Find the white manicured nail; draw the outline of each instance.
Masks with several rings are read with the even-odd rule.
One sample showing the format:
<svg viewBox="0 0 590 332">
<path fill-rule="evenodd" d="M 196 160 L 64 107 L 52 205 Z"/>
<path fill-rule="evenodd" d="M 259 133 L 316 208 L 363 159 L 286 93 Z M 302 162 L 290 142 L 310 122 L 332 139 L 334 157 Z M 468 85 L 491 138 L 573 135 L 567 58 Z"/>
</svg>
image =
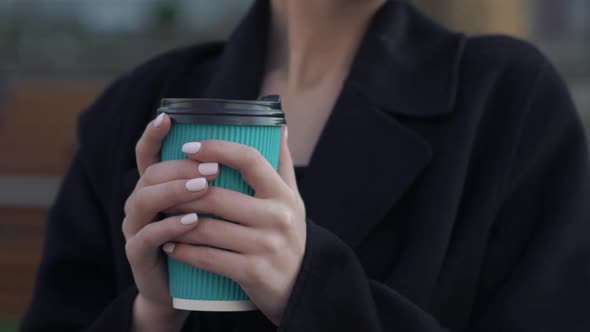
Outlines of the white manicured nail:
<svg viewBox="0 0 590 332">
<path fill-rule="evenodd" d="M 198 166 L 199 173 L 204 176 L 209 176 L 217 174 L 217 173 L 219 169 L 219 164 L 217 163 L 203 163 Z"/>
<path fill-rule="evenodd" d="M 197 179 L 192 179 L 188 181 L 187 182 L 185 186 L 186 186 L 187 190 L 192 191 L 190 192 L 195 192 L 203 190 L 207 187 L 207 180 L 204 178 L 195 178 Z"/>
<path fill-rule="evenodd" d="M 194 154 L 198 153 L 201 148 L 201 143 L 197 142 L 191 142 L 189 143 L 185 143 L 182 147 L 182 152 L 186 153 L 187 154 Z"/>
<path fill-rule="evenodd" d="M 173 243 L 167 243 L 163 245 L 163 251 L 167 253 L 171 253 L 173 252 L 175 248 L 175 244 Z"/>
<path fill-rule="evenodd" d="M 159 128 L 161 125 L 163 120 L 164 114 L 165 113 L 161 113 L 154 121 L 154 124 L 153 122 L 154 127 Z"/>
<path fill-rule="evenodd" d="M 196 213 L 192 213 L 184 216 L 180 219 L 180 222 L 184 225 L 191 225 L 197 222 L 198 221 L 198 217 Z"/>
</svg>

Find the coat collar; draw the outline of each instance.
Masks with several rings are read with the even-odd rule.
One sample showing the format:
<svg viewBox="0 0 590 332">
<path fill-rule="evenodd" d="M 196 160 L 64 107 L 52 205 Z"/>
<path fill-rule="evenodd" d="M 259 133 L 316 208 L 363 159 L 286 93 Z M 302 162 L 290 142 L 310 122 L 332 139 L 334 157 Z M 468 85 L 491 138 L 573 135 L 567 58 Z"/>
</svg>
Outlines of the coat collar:
<svg viewBox="0 0 590 332">
<path fill-rule="evenodd" d="M 303 180 L 299 185 L 310 218 L 320 225 L 329 229 L 353 247 L 360 245 L 372 229 L 408 190 L 429 163 L 433 153 L 427 140 L 402 123 L 402 119 L 409 117 L 424 119 L 449 114 L 453 110 L 458 81 L 458 66 L 464 42 L 463 36 L 448 32 L 417 13 L 411 6 L 397 1 L 389 1 L 381 8 L 374 18 L 360 46 L 348 77 L 316 147 Z M 253 99 L 258 97 L 264 71 L 269 17 L 269 5 L 267 0 L 259 0 L 231 36 L 219 60 L 216 73 L 200 97 L 217 98 Z"/>
<path fill-rule="evenodd" d="M 465 40 L 462 35 L 451 33 L 417 12 L 413 7 L 401 1 L 388 1 L 376 14 L 361 44 L 348 77 L 348 83 L 353 86 L 370 101 L 384 110 L 405 116 L 416 117 L 427 117 L 450 113 L 454 107 L 458 83 L 458 71 Z M 251 99 L 258 97 L 266 58 L 268 30 L 270 13 L 268 0 L 258 0 L 238 26 L 227 42 L 218 65 L 218 71 L 205 91 L 202 97 L 219 98 Z"/>
<path fill-rule="evenodd" d="M 270 10 L 268 0 L 257 0 L 246 16 L 234 31 L 225 45 L 223 52 L 217 66 L 217 71 L 201 97 L 208 98 L 235 99 L 256 99 L 259 93 L 265 68 Z"/>
<path fill-rule="evenodd" d="M 349 78 L 349 83 L 355 85 L 359 91 L 381 108 L 392 113 L 413 117 L 428 117 L 449 113 L 453 110 L 458 83 L 458 71 L 465 40 L 463 36 L 449 32 L 422 15 L 404 1 L 388 1 L 377 13 L 362 42 Z"/>
</svg>

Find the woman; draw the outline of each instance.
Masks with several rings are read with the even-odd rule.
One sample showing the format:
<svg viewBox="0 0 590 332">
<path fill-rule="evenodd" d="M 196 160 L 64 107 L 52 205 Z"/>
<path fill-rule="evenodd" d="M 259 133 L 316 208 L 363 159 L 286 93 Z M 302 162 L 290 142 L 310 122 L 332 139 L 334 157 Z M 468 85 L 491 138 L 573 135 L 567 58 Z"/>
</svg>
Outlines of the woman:
<svg viewBox="0 0 590 332">
<path fill-rule="evenodd" d="M 288 331 L 586 331 L 590 330 L 590 208 L 590 167 L 583 131 L 567 90 L 554 68 L 530 45 L 504 37 L 466 37 L 437 26 L 403 2 L 376 0 L 274 0 L 257 2 L 226 44 L 212 43 L 171 52 L 154 59 L 115 82 L 80 118 L 80 146 L 49 219 L 45 249 L 32 304 L 22 324 L 22 330 L 155 331 Z M 158 150 L 171 124 L 167 115 L 154 119 L 154 112 L 161 97 L 251 98 L 270 93 L 282 95 L 289 128 L 289 144 L 285 127 L 279 169 L 276 173 L 253 149 L 224 141 L 186 142 L 187 161 L 158 163 Z M 228 276 L 241 284 L 261 311 L 246 313 L 190 313 L 172 310 L 161 254 Z M 217 175 L 219 163 L 239 169 L 258 195 L 254 198 L 206 186 Z M 188 214 L 154 223 L 159 212 L 173 207 Z M 194 213 L 225 216 L 238 224 L 197 217 Z M 194 242 L 212 247 L 190 246 Z"/>
</svg>

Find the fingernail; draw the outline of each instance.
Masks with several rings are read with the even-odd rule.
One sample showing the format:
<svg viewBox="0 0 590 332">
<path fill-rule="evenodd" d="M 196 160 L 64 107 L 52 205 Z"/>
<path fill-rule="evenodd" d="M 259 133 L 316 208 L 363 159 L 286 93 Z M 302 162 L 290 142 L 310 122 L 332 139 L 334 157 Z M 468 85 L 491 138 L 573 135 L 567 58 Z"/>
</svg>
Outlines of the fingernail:
<svg viewBox="0 0 590 332">
<path fill-rule="evenodd" d="M 204 176 L 209 176 L 217 174 L 219 167 L 218 163 L 203 163 L 198 166 L 199 173 Z"/>
<path fill-rule="evenodd" d="M 192 179 L 188 181 L 187 180 L 186 187 L 188 191 L 195 192 L 200 191 L 206 188 L 207 186 L 207 180 L 204 178 L 195 178 L 197 179 Z"/>
<path fill-rule="evenodd" d="M 167 253 L 171 253 L 173 252 L 175 248 L 175 244 L 173 243 L 167 243 L 163 245 L 163 251 Z"/>
<path fill-rule="evenodd" d="M 154 121 L 154 124 L 153 122 L 154 127 L 159 128 L 161 125 L 163 120 L 164 114 L 165 113 L 161 113 Z"/>
<path fill-rule="evenodd" d="M 191 225 L 197 222 L 198 221 L 198 217 L 196 213 L 192 213 L 184 216 L 180 219 L 180 222 L 184 225 Z"/>
<path fill-rule="evenodd" d="M 192 143 L 187 143 L 182 146 L 182 152 L 189 154 L 194 154 L 198 153 L 201 148 L 201 143 L 197 142 L 190 142 Z"/>
</svg>

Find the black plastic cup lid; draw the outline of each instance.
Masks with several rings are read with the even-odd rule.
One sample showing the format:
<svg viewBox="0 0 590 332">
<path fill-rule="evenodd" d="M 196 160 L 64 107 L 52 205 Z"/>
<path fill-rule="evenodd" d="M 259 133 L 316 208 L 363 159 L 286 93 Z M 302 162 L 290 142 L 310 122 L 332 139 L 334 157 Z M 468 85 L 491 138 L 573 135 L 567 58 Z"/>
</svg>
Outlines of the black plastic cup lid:
<svg viewBox="0 0 590 332">
<path fill-rule="evenodd" d="M 166 98 L 161 100 L 161 105 L 157 113 L 165 113 L 169 115 L 174 122 L 183 123 L 218 124 L 243 125 L 257 125 L 280 126 L 285 124 L 285 119 L 284 114 L 281 109 L 281 101 L 279 96 L 275 95 L 261 97 L 257 100 L 240 100 L 206 99 Z"/>
</svg>

